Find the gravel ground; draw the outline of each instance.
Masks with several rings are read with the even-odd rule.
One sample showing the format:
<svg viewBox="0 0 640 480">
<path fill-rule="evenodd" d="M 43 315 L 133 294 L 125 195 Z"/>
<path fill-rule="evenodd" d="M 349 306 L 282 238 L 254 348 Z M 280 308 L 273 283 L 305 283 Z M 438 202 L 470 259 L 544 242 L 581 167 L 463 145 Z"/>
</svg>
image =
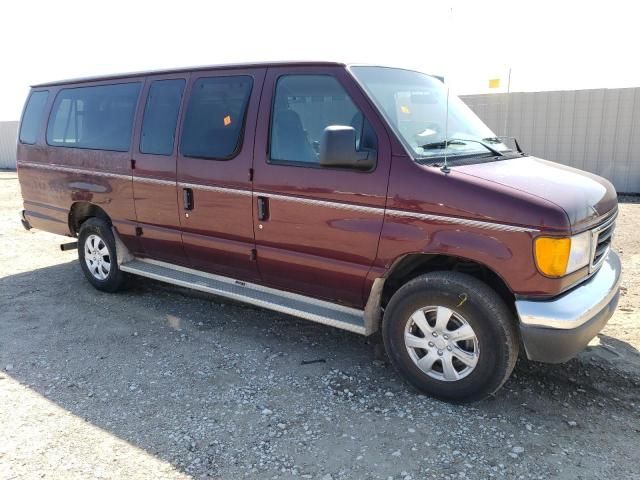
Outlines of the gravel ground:
<svg viewBox="0 0 640 480">
<path fill-rule="evenodd" d="M 640 203 L 622 203 L 616 243 L 625 261 L 625 283 L 620 308 L 604 332 L 584 354 L 564 365 L 550 366 L 520 360 L 511 379 L 495 398 L 469 406 L 452 406 L 418 394 L 401 381 L 386 362 L 375 357 L 376 343 L 339 330 L 142 279 L 134 279 L 125 293 L 111 295 L 95 291 L 83 278 L 74 252 L 59 252 L 60 236 L 22 230 L 17 215 L 21 200 L 15 173 L 0 173 L 0 478 L 312 478 L 316 479 L 531 478 L 640 478 L 637 447 L 640 442 L 640 337 L 638 303 L 640 295 L 640 243 L 634 229 L 640 216 Z"/>
</svg>

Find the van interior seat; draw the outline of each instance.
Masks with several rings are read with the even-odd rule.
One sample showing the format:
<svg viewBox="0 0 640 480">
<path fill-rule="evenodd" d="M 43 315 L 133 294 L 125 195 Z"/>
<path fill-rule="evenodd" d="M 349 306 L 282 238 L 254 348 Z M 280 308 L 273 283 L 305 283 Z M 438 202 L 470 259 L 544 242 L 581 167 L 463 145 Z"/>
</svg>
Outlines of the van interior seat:
<svg viewBox="0 0 640 480">
<path fill-rule="evenodd" d="M 318 161 L 316 155 L 309 141 L 300 117 L 298 113 L 290 109 L 278 110 L 274 120 L 274 143 L 271 156 L 275 159 L 295 161 L 312 163 Z"/>
</svg>

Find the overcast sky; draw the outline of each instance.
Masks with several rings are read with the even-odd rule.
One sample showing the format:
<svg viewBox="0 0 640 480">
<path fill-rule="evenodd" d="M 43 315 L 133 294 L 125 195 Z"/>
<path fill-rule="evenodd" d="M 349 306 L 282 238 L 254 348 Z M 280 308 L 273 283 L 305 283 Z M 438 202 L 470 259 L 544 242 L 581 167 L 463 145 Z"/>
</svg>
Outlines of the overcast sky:
<svg viewBox="0 0 640 480">
<path fill-rule="evenodd" d="M 48 80 L 116 72 L 221 63 L 291 59 L 332 60 L 402 66 L 445 76 L 456 94 L 488 92 L 488 79 L 501 77 L 504 88 L 509 65 L 512 69 L 511 91 L 523 91 L 640 86 L 640 64 L 636 50 L 640 43 L 639 9 L 634 1 L 530 1 L 402 0 L 350 2 L 346 0 L 311 0 L 304 2 L 223 0 L 213 1 L 124 1 L 4 0 L 2 7 L 2 25 L 0 32 L 2 75 L 0 82 L 0 120 L 17 120 L 30 84 Z"/>
</svg>

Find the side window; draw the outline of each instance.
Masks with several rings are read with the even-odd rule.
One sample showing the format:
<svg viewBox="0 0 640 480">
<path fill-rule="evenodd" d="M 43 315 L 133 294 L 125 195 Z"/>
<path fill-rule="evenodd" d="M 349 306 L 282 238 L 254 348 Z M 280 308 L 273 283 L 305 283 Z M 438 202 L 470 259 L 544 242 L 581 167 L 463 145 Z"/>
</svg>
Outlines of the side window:
<svg viewBox="0 0 640 480">
<path fill-rule="evenodd" d="M 38 91 L 31 93 L 27 101 L 20 127 L 19 139 L 21 143 L 28 144 L 35 144 L 41 126 L 45 108 L 49 93 L 48 91 Z"/>
<path fill-rule="evenodd" d="M 173 153 L 177 120 L 185 83 L 185 79 L 173 79 L 171 80 L 160 80 L 152 82 L 148 94 L 142 123 L 140 143 L 140 152 L 148 154 L 169 155 Z"/>
<path fill-rule="evenodd" d="M 226 160 L 235 156 L 241 145 L 246 112 L 254 80 L 249 76 L 229 76 L 227 77 L 210 77 L 198 79 L 193 85 L 184 121 L 181 142 L 181 152 L 184 156 L 222 160 Z"/>
<path fill-rule="evenodd" d="M 270 155 L 271 163 L 282 163 L 318 165 L 320 140 L 326 127 L 334 125 L 351 126 L 356 130 L 356 150 L 376 149 L 376 138 L 372 128 L 352 101 L 347 93 L 334 77 L 327 75 L 283 75 L 277 81 L 272 114 L 270 138 Z"/>
<path fill-rule="evenodd" d="M 48 145 L 79 148 L 118 151 L 128 151 L 130 146 L 134 114 L 140 89 L 140 82 L 132 83 L 63 89 L 58 94 L 53 105 L 47 129 L 47 141 Z"/>
</svg>

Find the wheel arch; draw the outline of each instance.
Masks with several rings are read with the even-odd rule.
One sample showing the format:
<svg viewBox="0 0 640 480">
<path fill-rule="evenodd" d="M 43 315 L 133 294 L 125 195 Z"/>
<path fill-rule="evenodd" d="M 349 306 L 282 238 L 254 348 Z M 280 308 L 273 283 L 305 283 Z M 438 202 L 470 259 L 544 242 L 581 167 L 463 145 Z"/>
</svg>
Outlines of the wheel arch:
<svg viewBox="0 0 640 480">
<path fill-rule="evenodd" d="M 451 255 L 422 253 L 409 253 L 395 260 L 391 267 L 384 275 L 384 286 L 381 293 L 381 306 L 385 306 L 396 291 L 403 285 L 417 276 L 434 271 L 455 271 L 467 274 L 481 280 L 496 291 L 509 307 L 513 309 L 515 297 L 513 292 L 500 274 L 485 264 L 474 259 Z"/>
<path fill-rule="evenodd" d="M 435 271 L 457 271 L 474 277 L 490 286 L 503 300 L 516 319 L 517 314 L 515 307 L 515 295 L 501 275 L 485 264 L 476 260 L 463 257 L 443 254 L 415 252 L 403 255 L 395 260 L 384 275 L 374 280 L 364 312 L 366 335 L 370 335 L 379 330 L 382 319 L 382 312 L 395 292 L 403 285 L 420 275 Z"/>
<path fill-rule="evenodd" d="M 69 230 L 72 236 L 77 236 L 81 226 L 86 220 L 93 217 L 103 219 L 111 226 L 111 219 L 107 213 L 100 207 L 90 202 L 83 201 L 79 201 L 73 203 L 69 211 L 68 220 Z"/>
</svg>

